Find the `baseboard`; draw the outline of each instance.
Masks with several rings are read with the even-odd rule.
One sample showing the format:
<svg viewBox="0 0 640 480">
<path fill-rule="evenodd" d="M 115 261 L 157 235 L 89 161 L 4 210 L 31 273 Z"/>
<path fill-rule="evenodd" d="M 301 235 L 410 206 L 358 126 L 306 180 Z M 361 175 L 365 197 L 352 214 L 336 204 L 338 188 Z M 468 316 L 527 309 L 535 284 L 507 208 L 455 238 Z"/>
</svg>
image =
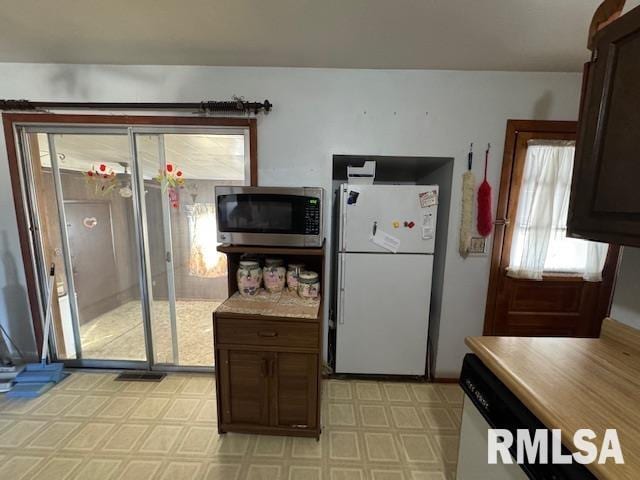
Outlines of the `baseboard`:
<svg viewBox="0 0 640 480">
<path fill-rule="evenodd" d="M 449 384 L 453 383 L 457 383 L 459 382 L 459 378 L 441 377 L 436 377 L 433 379 L 433 383 L 449 383 Z"/>
</svg>

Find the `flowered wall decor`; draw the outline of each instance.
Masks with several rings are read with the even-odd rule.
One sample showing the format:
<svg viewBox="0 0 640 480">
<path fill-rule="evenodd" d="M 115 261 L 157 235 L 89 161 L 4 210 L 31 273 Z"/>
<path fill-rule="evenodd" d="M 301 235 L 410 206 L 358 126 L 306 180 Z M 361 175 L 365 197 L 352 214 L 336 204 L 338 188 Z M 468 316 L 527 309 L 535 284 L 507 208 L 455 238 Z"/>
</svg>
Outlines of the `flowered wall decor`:
<svg viewBox="0 0 640 480">
<path fill-rule="evenodd" d="M 167 163 L 164 170 L 161 169 L 155 179 L 161 186 L 163 193 L 168 193 L 171 206 L 175 209 L 179 209 L 179 196 L 178 189 L 184 188 L 185 179 L 182 177 L 183 173 L 181 170 L 175 168 L 174 164 Z"/>
<path fill-rule="evenodd" d="M 94 164 L 92 168 L 84 173 L 85 179 L 88 185 L 94 185 L 95 194 L 109 195 L 116 185 L 116 174 L 113 169 L 104 164 L 100 164 L 96 167 Z"/>
</svg>

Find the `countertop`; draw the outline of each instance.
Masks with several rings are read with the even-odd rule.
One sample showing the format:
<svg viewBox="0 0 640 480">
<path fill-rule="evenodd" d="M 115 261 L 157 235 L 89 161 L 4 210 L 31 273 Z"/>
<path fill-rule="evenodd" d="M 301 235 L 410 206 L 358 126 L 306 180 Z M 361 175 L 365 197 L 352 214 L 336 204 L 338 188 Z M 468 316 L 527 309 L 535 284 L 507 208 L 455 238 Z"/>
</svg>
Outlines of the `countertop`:
<svg viewBox="0 0 640 480">
<path fill-rule="evenodd" d="M 579 428 L 591 428 L 597 435 L 595 442 L 599 452 L 605 428 L 616 428 L 625 463 L 617 466 L 610 457 L 605 464 L 594 463 L 586 466 L 600 479 L 640 479 L 640 332 L 611 319 L 606 319 L 603 325 L 601 337 L 596 339 L 573 338 L 467 337 L 466 344 L 481 360 L 549 429 L 562 428 L 563 445 L 573 451 L 573 434 Z"/>
<path fill-rule="evenodd" d="M 250 315 L 258 315 L 274 317 L 285 317 L 309 319 L 317 319 L 319 314 L 320 302 L 320 296 L 316 299 L 305 299 L 301 298 L 295 293 L 290 292 L 286 289 L 280 293 L 269 293 L 262 289 L 254 297 L 248 297 L 242 296 L 237 292 L 220 305 L 216 311 L 220 313 L 230 313 Z"/>
</svg>

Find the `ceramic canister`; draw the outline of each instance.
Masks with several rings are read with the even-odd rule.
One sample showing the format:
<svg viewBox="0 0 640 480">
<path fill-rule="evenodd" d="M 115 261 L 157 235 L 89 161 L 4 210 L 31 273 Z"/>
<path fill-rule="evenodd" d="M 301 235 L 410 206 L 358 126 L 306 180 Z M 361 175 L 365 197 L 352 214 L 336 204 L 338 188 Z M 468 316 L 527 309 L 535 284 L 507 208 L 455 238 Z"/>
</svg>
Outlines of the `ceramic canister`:
<svg viewBox="0 0 640 480">
<path fill-rule="evenodd" d="M 240 261 L 238 270 L 237 271 L 237 276 L 238 290 L 242 296 L 255 296 L 259 291 L 262 281 L 262 270 L 257 261 Z"/>
<path fill-rule="evenodd" d="M 299 274 L 298 282 L 298 294 L 301 298 L 310 299 L 316 299 L 319 295 L 320 290 L 320 286 L 319 277 L 317 273 L 309 271 L 304 271 Z"/>
<path fill-rule="evenodd" d="M 291 263 L 287 265 L 286 279 L 286 283 L 289 291 L 293 292 L 297 292 L 298 286 L 298 279 L 299 275 L 304 269 L 305 265 L 301 263 Z"/>
<path fill-rule="evenodd" d="M 286 270 L 284 266 L 284 262 L 282 259 L 274 258 L 265 258 L 265 265 L 263 269 L 263 277 L 265 288 L 269 293 L 278 293 L 284 290 Z"/>
</svg>

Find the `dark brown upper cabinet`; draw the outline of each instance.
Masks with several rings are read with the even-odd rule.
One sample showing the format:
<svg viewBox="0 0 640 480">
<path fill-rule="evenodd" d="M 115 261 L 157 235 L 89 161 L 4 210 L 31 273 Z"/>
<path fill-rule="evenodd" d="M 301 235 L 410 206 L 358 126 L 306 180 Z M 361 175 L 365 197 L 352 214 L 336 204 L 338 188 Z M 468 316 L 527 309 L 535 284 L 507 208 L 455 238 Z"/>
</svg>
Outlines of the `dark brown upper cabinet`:
<svg viewBox="0 0 640 480">
<path fill-rule="evenodd" d="M 568 219 L 568 236 L 624 245 L 640 246 L 640 7 L 637 7 L 603 29 L 596 35 L 592 60 L 585 67 L 578 136 Z"/>
</svg>

